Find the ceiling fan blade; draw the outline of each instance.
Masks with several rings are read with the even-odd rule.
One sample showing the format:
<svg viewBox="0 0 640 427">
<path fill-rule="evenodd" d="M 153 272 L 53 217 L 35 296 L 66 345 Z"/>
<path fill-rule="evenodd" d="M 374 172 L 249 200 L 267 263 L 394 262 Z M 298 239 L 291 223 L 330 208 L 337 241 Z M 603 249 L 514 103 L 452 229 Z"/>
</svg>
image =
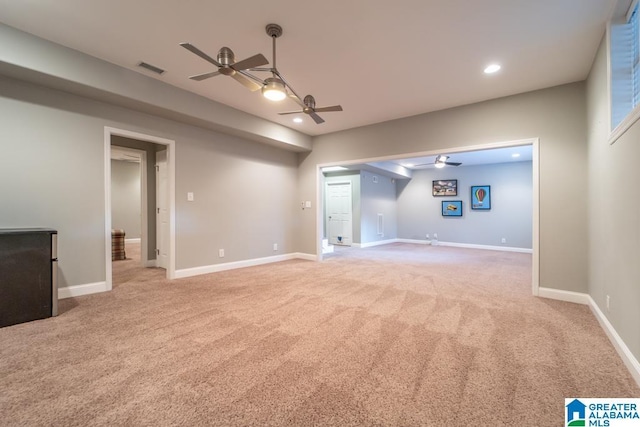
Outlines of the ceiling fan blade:
<svg viewBox="0 0 640 427">
<path fill-rule="evenodd" d="M 297 114 L 303 113 L 303 111 L 290 111 L 288 112 L 283 112 L 277 113 L 280 115 Z"/>
<path fill-rule="evenodd" d="M 252 91 L 256 91 L 262 88 L 261 87 L 261 86 L 243 75 L 239 73 L 235 73 L 231 75 L 231 77 L 243 85 L 247 88 Z"/>
<path fill-rule="evenodd" d="M 200 50 L 193 45 L 189 43 L 185 42 L 186 43 L 180 43 L 181 46 L 207 61 L 218 67 L 219 67 L 223 66 L 217 61 L 216 60 Z"/>
<path fill-rule="evenodd" d="M 197 75 L 191 76 L 188 78 L 197 81 L 201 81 L 220 74 L 220 72 L 218 71 L 213 71 L 215 72 L 210 72 Z"/>
<path fill-rule="evenodd" d="M 321 117 L 314 112 L 309 113 L 309 114 L 316 123 L 317 124 L 321 124 L 325 122 L 325 120 L 321 118 Z"/>
<path fill-rule="evenodd" d="M 343 108 L 339 105 L 334 105 L 336 106 L 325 107 L 321 107 L 315 108 L 315 111 L 318 112 L 332 112 L 343 111 Z"/>
<path fill-rule="evenodd" d="M 268 60 L 261 54 L 256 54 L 256 55 L 233 64 L 232 68 L 238 71 L 262 66 L 268 64 Z"/>
<path fill-rule="evenodd" d="M 459 166 L 463 163 L 455 162 L 444 162 L 445 165 L 454 166 Z"/>
<path fill-rule="evenodd" d="M 417 164 L 412 167 L 417 167 L 430 165 L 434 165 L 436 163 L 427 163 L 423 164 Z"/>
</svg>

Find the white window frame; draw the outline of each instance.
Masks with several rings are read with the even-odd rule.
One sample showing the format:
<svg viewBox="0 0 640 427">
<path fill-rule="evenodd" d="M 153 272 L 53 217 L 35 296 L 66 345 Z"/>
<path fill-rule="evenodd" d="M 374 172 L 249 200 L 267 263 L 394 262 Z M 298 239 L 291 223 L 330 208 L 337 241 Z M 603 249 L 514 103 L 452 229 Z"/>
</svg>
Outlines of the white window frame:
<svg viewBox="0 0 640 427">
<path fill-rule="evenodd" d="M 612 80 L 613 76 L 612 67 L 612 45 L 611 34 L 613 25 L 618 25 L 629 22 L 636 7 L 640 8 L 638 0 L 633 0 L 625 16 L 621 18 L 610 20 L 607 26 L 607 66 L 609 103 L 608 126 L 610 131 L 609 138 L 609 144 L 613 144 L 635 123 L 640 119 L 640 97 L 632 93 L 632 103 L 635 104 L 615 128 L 612 129 L 613 123 L 612 117 L 613 105 L 613 85 Z M 638 63 L 638 51 L 640 51 L 640 38 L 636 33 L 635 44 L 636 54 L 634 70 L 631 76 L 632 82 L 631 81 L 632 89 L 634 83 L 640 82 L 640 66 Z M 640 17 L 636 16 L 637 24 L 640 25 Z M 640 9 L 635 13 L 640 15 Z M 636 88 L 633 92 L 640 92 Z"/>
</svg>

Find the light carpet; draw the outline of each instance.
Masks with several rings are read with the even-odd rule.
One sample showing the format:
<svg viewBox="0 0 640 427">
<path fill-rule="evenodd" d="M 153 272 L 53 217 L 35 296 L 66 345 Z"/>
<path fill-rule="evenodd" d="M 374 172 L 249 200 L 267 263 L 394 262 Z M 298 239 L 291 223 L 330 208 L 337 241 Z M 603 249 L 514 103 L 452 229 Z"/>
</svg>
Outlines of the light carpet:
<svg viewBox="0 0 640 427">
<path fill-rule="evenodd" d="M 311 425 L 362 426 L 562 425 L 564 418 L 564 397 L 640 397 L 640 391 L 587 306 L 531 297 L 531 255 L 527 254 L 405 244 L 394 244 L 370 248 L 339 250 L 321 263 L 296 260 L 172 281 L 164 280 L 164 270 L 139 268 L 134 260 L 115 262 L 113 292 L 62 300 L 58 317 L 0 329 L 0 425 L 41 426 L 136 425 L 307 426 Z"/>
</svg>

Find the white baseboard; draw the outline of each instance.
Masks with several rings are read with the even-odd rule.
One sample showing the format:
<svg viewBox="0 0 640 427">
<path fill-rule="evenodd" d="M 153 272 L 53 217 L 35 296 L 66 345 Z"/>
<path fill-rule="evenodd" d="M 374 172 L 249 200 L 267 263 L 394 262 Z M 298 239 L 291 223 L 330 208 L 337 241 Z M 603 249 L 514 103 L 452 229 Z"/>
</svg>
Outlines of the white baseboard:
<svg viewBox="0 0 640 427">
<path fill-rule="evenodd" d="M 538 287 L 538 296 L 540 297 L 557 300 L 575 303 L 584 305 L 588 305 L 590 297 L 588 294 L 575 292 L 543 287 Z"/>
<path fill-rule="evenodd" d="M 465 248 L 475 249 L 490 250 L 499 251 L 512 252 L 527 253 L 532 254 L 534 250 L 527 248 L 508 247 L 502 246 L 481 245 L 475 244 L 457 243 L 449 242 L 445 242 L 439 241 L 438 246 L 445 246 Z"/>
<path fill-rule="evenodd" d="M 419 244 L 426 245 L 430 245 L 432 241 L 428 240 L 408 239 L 399 238 L 394 240 L 396 241 L 394 242 L 400 243 Z"/>
<path fill-rule="evenodd" d="M 501 246 L 497 246 L 473 244 L 449 242 L 438 241 L 434 246 L 444 246 L 465 248 L 511 252 L 528 253 L 533 253 L 533 250 L 528 248 L 522 248 Z M 401 238 L 397 238 L 379 242 L 375 242 L 375 244 L 404 243 L 428 245 L 432 244 L 432 240 L 407 239 Z M 362 247 L 366 247 L 363 244 Z"/>
<path fill-rule="evenodd" d="M 609 321 L 592 298 L 591 296 L 587 295 L 588 299 L 588 305 L 610 340 L 637 384 L 640 386 L 640 364 Z"/>
<path fill-rule="evenodd" d="M 352 247 L 361 248 L 365 248 L 383 245 L 389 244 L 398 242 L 397 241 L 397 239 L 389 239 L 385 240 L 371 242 L 363 243 L 354 243 L 353 242 Z"/>
<path fill-rule="evenodd" d="M 85 295 L 104 292 L 108 291 L 107 287 L 106 282 L 95 282 L 97 283 L 92 283 L 72 286 L 60 288 L 58 290 L 58 299 L 63 299 L 75 297 Z"/>
<path fill-rule="evenodd" d="M 589 294 L 540 287 L 538 296 L 546 298 L 581 304 L 588 305 L 591 310 L 611 342 L 627 368 L 638 385 L 640 386 L 640 364 L 606 317 Z"/>
<path fill-rule="evenodd" d="M 235 269 L 255 266 L 284 261 L 295 259 L 302 259 L 314 261 L 316 260 L 316 255 L 305 254 L 301 253 L 293 253 L 288 254 L 252 259 L 239 261 L 184 269 L 176 270 L 175 277 L 177 279 L 218 272 Z"/>
<path fill-rule="evenodd" d="M 292 258 L 290 259 L 301 259 L 310 261 L 314 261 L 318 260 L 318 259 L 317 255 L 313 254 L 299 253 L 292 253 Z"/>
<path fill-rule="evenodd" d="M 125 244 L 128 243 L 139 243 L 141 242 L 141 238 L 125 238 Z"/>
</svg>

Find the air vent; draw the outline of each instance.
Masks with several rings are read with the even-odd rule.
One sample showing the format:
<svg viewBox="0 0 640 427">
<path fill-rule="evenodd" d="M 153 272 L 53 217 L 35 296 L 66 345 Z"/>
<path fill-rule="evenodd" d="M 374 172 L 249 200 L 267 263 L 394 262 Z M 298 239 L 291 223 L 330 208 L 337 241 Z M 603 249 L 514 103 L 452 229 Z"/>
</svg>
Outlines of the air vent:
<svg viewBox="0 0 640 427">
<path fill-rule="evenodd" d="M 137 65 L 139 66 L 160 75 L 164 73 L 166 71 L 158 67 L 152 65 L 145 62 L 141 62 Z"/>
</svg>

